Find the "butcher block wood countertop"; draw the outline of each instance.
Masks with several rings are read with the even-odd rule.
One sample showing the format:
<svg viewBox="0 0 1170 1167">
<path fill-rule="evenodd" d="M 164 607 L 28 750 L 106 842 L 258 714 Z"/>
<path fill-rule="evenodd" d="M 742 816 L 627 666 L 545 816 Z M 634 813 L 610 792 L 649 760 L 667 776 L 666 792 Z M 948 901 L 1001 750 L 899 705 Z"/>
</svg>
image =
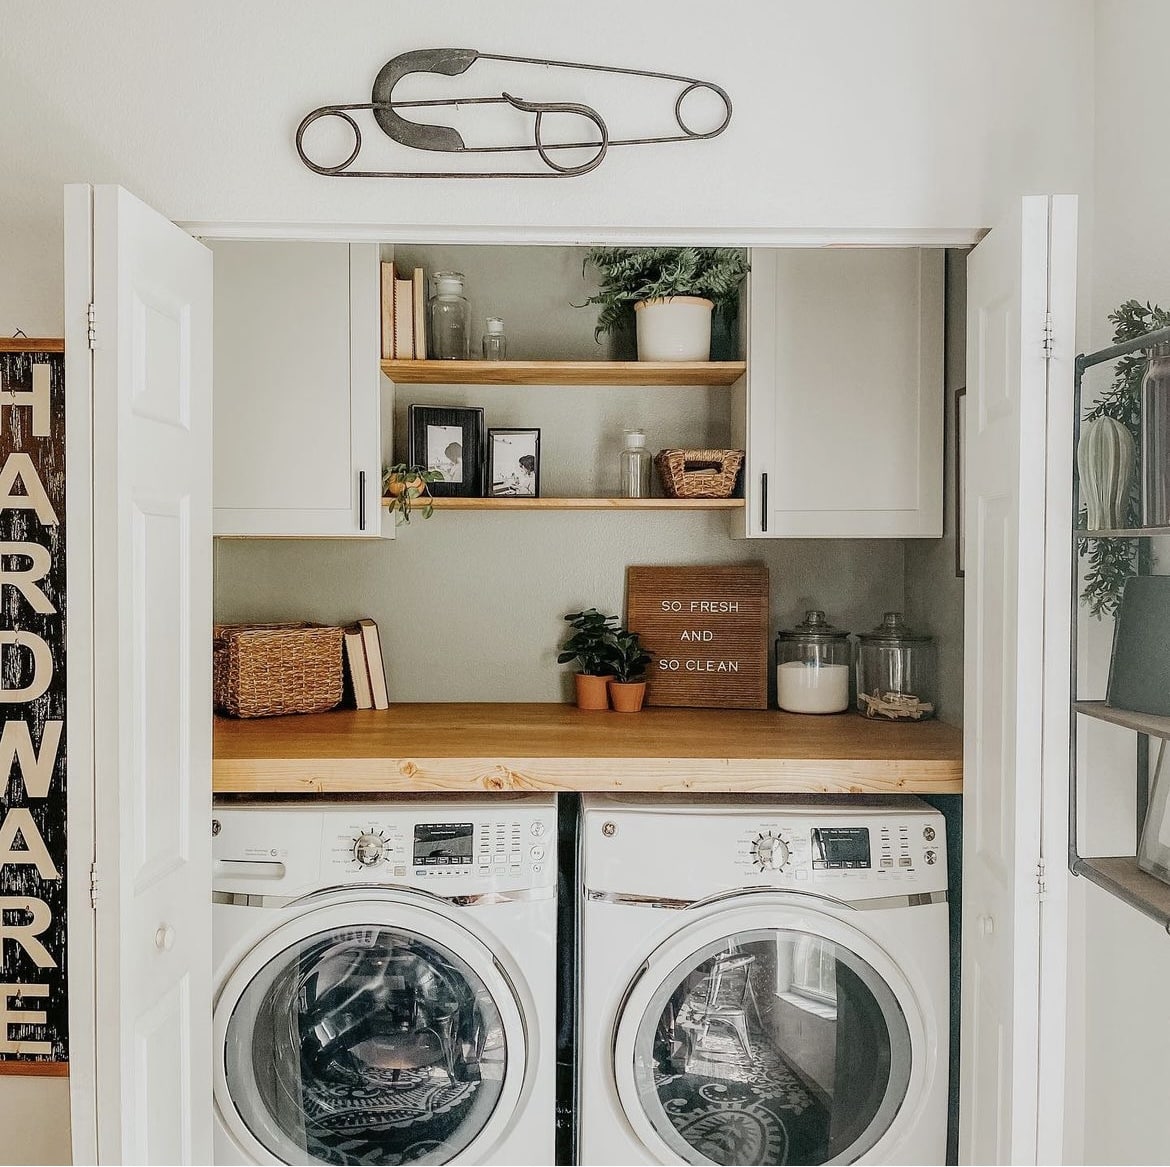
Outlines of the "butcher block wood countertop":
<svg viewBox="0 0 1170 1167">
<path fill-rule="evenodd" d="M 936 721 L 901 725 L 875 721 L 853 714 L 803 716 L 773 711 L 649 708 L 638 714 L 583 712 L 568 704 L 398 704 L 384 711 L 341 710 L 322 714 L 244 720 L 214 719 L 213 786 L 215 793 L 354 793 L 521 790 L 858 793 L 962 793 L 962 731 Z"/>
</svg>

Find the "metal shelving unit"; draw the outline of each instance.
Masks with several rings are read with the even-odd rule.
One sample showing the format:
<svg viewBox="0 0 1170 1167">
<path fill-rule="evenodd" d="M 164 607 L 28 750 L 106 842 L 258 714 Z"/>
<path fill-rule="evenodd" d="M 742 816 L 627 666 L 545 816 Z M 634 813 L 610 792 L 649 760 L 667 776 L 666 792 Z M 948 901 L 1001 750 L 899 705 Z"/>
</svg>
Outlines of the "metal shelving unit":
<svg viewBox="0 0 1170 1167">
<path fill-rule="evenodd" d="M 1077 811 L 1078 775 L 1078 730 L 1080 717 L 1090 717 L 1130 729 L 1137 734 L 1137 831 L 1134 838 L 1139 837 L 1148 805 L 1149 745 L 1150 737 L 1170 739 L 1170 719 L 1112 707 L 1103 701 L 1079 700 L 1077 657 L 1080 582 L 1078 569 L 1079 545 L 1090 539 L 1123 539 L 1139 541 L 1137 563 L 1139 575 L 1150 569 L 1149 539 L 1170 536 L 1170 526 L 1090 531 L 1078 529 L 1073 532 L 1071 692 L 1072 696 L 1069 780 L 1069 868 L 1073 874 L 1083 877 L 1142 912 L 1170 931 L 1170 886 L 1138 868 L 1136 856 L 1094 857 L 1079 855 Z M 1073 516 L 1081 515 L 1080 484 L 1075 455 L 1081 429 L 1083 376 L 1088 369 L 1111 362 L 1123 356 L 1170 341 L 1170 327 L 1152 332 L 1134 340 L 1075 357 L 1073 459 Z"/>
</svg>

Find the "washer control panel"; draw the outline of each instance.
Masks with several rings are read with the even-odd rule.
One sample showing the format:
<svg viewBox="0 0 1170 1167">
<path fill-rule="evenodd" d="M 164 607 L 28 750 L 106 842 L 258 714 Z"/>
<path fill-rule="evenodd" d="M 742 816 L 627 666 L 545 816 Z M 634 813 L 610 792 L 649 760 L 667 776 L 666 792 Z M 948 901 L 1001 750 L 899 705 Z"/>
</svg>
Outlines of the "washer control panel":
<svg viewBox="0 0 1170 1167">
<path fill-rule="evenodd" d="M 371 883 L 421 887 L 441 896 L 459 897 L 556 886 L 556 808 L 552 796 L 482 800 L 395 800 L 380 804 L 333 804 L 326 807 L 248 806 L 215 808 L 218 830 L 213 839 L 216 890 L 265 895 L 291 895 L 322 888 Z"/>
</svg>

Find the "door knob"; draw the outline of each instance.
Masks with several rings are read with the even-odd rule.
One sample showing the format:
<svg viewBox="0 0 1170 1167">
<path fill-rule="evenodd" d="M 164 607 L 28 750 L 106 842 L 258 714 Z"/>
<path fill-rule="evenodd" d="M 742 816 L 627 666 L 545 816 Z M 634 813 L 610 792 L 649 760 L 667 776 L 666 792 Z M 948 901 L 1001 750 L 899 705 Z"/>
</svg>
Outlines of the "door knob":
<svg viewBox="0 0 1170 1167">
<path fill-rule="evenodd" d="M 172 926 L 164 924 L 157 929 L 154 938 L 155 947 L 160 951 L 169 951 L 173 948 L 175 937 L 175 931 Z"/>
</svg>

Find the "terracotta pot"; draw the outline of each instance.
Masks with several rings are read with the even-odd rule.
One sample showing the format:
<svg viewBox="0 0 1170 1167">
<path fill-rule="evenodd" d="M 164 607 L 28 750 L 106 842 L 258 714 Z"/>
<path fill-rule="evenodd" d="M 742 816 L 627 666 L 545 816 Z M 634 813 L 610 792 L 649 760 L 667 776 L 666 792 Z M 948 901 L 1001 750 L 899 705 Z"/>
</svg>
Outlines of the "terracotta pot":
<svg viewBox="0 0 1170 1167">
<path fill-rule="evenodd" d="M 609 709 L 608 684 L 612 678 L 608 676 L 594 676 L 581 673 L 576 673 L 575 677 L 577 704 L 578 708 L 592 711 L 605 710 Z"/>
<path fill-rule="evenodd" d="M 647 685 L 645 681 L 624 683 L 610 680 L 609 685 L 609 694 L 614 711 L 632 713 L 640 711 L 643 706 Z"/>
</svg>

